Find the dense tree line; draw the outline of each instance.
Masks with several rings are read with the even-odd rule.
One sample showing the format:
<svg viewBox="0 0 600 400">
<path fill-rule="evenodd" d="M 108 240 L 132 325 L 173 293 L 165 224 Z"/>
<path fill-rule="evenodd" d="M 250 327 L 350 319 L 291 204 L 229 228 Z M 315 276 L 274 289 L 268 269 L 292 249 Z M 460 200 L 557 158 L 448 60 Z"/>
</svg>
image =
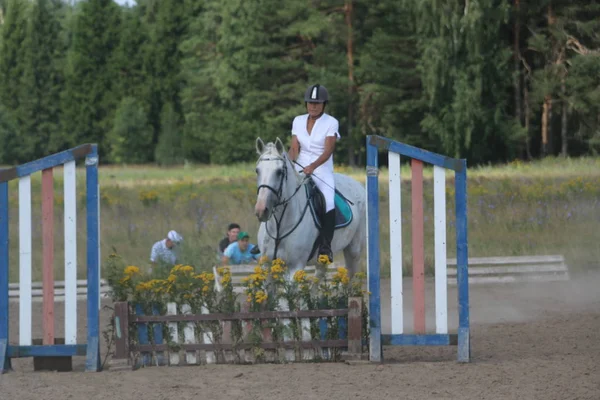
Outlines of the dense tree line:
<svg viewBox="0 0 600 400">
<path fill-rule="evenodd" d="M 134 7 L 121 6 L 111 0 L 0 0 L 0 164 L 20 163 L 86 142 L 98 142 L 104 162 L 177 164 L 186 161 L 220 163 L 254 160 L 254 139 L 288 138 L 293 116 L 304 112 L 303 91 L 309 83 L 326 84 L 333 99 L 326 110 L 339 119 L 344 140 L 338 143 L 337 160 L 353 165 L 364 163 L 364 135 L 379 134 L 450 156 L 467 157 L 471 164 L 558 155 L 595 154 L 600 148 L 600 1 L 588 0 L 419 0 L 226 0 L 138 0 Z"/>
</svg>

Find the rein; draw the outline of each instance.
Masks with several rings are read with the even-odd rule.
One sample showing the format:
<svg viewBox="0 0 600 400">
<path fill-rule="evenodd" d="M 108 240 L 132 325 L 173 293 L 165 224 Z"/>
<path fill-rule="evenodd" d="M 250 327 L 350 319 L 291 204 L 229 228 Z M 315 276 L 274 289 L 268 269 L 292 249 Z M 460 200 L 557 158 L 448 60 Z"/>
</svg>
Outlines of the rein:
<svg viewBox="0 0 600 400">
<path fill-rule="evenodd" d="M 266 231 L 270 238 L 275 241 L 275 247 L 273 256 L 273 260 L 277 258 L 277 253 L 280 242 L 294 232 L 303 220 L 310 203 L 310 197 L 307 198 L 307 201 L 298 220 L 292 228 L 292 229 L 280 237 L 281 224 L 289 203 L 302 187 L 308 177 L 305 177 L 296 188 L 290 197 L 282 201 L 281 199 L 283 192 L 283 185 L 287 180 L 288 169 L 287 160 L 284 154 L 284 157 L 264 158 L 261 157 L 258 161 L 257 164 L 262 161 L 283 161 L 285 166 L 281 175 L 278 189 L 276 190 L 269 185 L 264 184 L 257 187 L 257 195 L 261 188 L 265 188 L 274 193 L 277 197 L 278 201 L 273 208 L 273 212 L 272 215 L 275 220 L 276 228 L 276 235 L 274 236 L 269 232 L 268 225 L 270 218 L 265 222 Z M 278 219 L 274 212 L 279 206 L 283 206 L 283 209 L 280 218 Z"/>
</svg>

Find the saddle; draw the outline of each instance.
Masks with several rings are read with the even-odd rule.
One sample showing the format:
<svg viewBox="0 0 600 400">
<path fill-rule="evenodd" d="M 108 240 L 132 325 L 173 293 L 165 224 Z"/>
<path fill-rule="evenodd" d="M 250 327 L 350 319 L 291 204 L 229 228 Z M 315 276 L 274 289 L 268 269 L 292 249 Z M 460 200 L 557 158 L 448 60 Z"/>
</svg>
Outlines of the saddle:
<svg viewBox="0 0 600 400">
<path fill-rule="evenodd" d="M 314 182 L 311 177 L 304 186 L 307 194 L 310 210 L 317 229 L 321 230 L 322 222 L 325 212 L 325 201 L 323 195 Z M 336 188 L 335 191 L 334 201 L 335 205 L 335 230 L 342 228 L 348 225 L 352 222 L 353 218 L 352 210 L 348 201 Z"/>
</svg>

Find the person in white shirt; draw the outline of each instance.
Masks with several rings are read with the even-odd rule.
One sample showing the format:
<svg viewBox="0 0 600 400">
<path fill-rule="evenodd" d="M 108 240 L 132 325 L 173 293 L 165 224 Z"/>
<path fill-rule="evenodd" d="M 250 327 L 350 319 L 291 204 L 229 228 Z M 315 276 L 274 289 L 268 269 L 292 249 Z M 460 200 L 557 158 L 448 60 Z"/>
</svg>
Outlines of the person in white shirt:
<svg viewBox="0 0 600 400">
<path fill-rule="evenodd" d="M 150 262 L 154 265 L 158 263 L 174 266 L 177 262 L 178 256 L 176 249 L 177 245 L 183 240 L 182 236 L 172 229 L 168 233 L 166 238 L 156 242 L 151 248 Z"/>
<path fill-rule="evenodd" d="M 292 124 L 292 139 L 289 151 L 289 156 L 298 172 L 303 172 L 307 175 L 313 175 L 313 180 L 315 184 L 322 193 L 325 201 L 325 215 L 321 225 L 321 235 L 323 239 L 319 248 L 319 255 L 327 255 L 332 262 L 333 258 L 331 247 L 331 243 L 334 234 L 335 220 L 335 209 L 334 199 L 335 191 L 333 154 L 337 140 L 340 138 L 338 120 L 324 111 L 329 99 L 328 90 L 319 83 L 308 87 L 305 93 L 304 98 L 307 113 L 295 117 Z"/>
</svg>

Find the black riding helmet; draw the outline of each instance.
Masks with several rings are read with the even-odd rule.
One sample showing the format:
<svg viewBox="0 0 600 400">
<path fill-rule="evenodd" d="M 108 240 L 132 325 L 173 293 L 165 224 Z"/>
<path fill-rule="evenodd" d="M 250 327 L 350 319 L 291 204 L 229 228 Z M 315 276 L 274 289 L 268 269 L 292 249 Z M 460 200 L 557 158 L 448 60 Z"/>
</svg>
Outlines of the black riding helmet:
<svg viewBox="0 0 600 400">
<path fill-rule="evenodd" d="M 329 99 L 328 91 L 327 91 L 326 87 L 319 84 L 315 84 L 308 87 L 305 93 L 304 97 L 305 103 L 311 102 L 322 103 L 327 104 Z"/>
</svg>

